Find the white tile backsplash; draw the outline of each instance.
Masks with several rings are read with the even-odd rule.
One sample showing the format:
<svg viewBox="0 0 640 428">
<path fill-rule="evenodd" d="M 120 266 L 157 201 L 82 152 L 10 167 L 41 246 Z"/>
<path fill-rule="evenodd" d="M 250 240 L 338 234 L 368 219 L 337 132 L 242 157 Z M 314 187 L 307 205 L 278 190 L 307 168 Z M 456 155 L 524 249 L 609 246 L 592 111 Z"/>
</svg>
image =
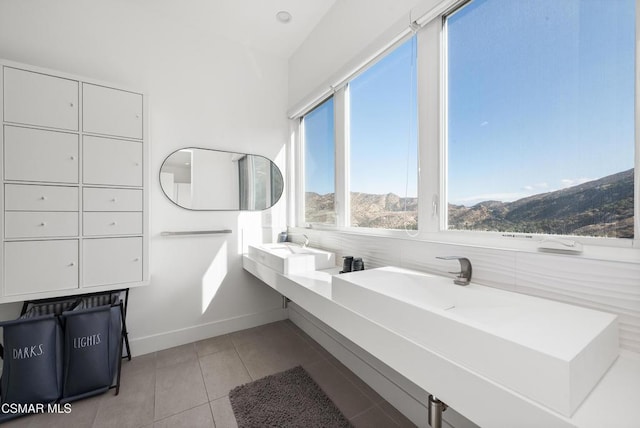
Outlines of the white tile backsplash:
<svg viewBox="0 0 640 428">
<path fill-rule="evenodd" d="M 303 231 L 310 238 L 310 246 L 326 249 L 336 253 L 336 262 L 341 266 L 342 256 L 349 255 L 363 258 L 366 269 L 387 266 L 395 266 L 453 276 L 447 272 L 460 269 L 456 261 L 438 260 L 437 256 L 460 256 L 470 258 L 473 268 L 473 281 L 488 286 L 556 300 L 619 315 L 620 341 L 621 348 L 640 354 L 640 263 L 634 262 L 596 260 L 584 257 L 484 248 L 465 245 L 421 241 L 394 237 L 374 236 L 353 233 L 307 229 Z"/>
</svg>

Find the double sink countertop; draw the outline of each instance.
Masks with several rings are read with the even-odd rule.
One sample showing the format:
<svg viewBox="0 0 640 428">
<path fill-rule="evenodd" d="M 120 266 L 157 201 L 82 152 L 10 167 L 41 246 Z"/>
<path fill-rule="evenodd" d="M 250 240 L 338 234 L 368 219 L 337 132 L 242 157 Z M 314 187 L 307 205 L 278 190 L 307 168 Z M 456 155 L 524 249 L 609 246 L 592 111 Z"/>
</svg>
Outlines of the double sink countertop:
<svg viewBox="0 0 640 428">
<path fill-rule="evenodd" d="M 640 357 L 630 353 L 618 356 L 618 329 L 615 315 L 475 284 L 464 287 L 454 285 L 452 279 L 395 267 L 387 267 L 338 275 L 338 268 L 297 270 L 293 273 L 281 273 L 259 258 L 254 252 L 243 256 L 243 268 L 425 390 L 435 395 L 463 415 L 481 426 L 634 427 L 640 419 Z"/>
</svg>

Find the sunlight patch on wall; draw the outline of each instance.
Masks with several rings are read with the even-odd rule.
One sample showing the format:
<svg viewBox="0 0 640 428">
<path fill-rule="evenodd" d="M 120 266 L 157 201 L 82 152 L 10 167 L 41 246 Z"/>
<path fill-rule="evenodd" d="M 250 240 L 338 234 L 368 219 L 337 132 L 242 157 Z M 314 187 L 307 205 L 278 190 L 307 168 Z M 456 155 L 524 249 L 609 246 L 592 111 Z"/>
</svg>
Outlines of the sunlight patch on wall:
<svg viewBox="0 0 640 428">
<path fill-rule="evenodd" d="M 238 226 L 237 228 L 238 232 L 237 236 L 238 242 L 237 249 L 238 247 L 238 255 L 245 254 L 248 250 L 248 244 L 260 244 L 264 242 L 263 237 L 263 224 L 262 213 L 259 211 L 241 211 L 238 216 Z"/>
<path fill-rule="evenodd" d="M 204 314 L 214 299 L 227 274 L 227 261 L 228 257 L 227 244 L 225 240 L 222 244 L 202 278 L 202 314 Z"/>
</svg>

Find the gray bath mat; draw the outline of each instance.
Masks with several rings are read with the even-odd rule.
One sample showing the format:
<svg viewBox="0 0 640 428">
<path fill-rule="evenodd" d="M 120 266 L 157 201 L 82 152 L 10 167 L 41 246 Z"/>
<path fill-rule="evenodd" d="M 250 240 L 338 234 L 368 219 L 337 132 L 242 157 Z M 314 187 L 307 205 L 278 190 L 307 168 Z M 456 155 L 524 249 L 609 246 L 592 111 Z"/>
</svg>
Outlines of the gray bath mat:
<svg viewBox="0 0 640 428">
<path fill-rule="evenodd" d="M 304 428 L 321 427 L 353 427 L 350 423 L 302 367 L 298 366 L 289 370 L 262 378 L 250 383 L 235 388 L 228 394 L 239 428 L 276 427 L 281 428 L 306 427 Z"/>
</svg>

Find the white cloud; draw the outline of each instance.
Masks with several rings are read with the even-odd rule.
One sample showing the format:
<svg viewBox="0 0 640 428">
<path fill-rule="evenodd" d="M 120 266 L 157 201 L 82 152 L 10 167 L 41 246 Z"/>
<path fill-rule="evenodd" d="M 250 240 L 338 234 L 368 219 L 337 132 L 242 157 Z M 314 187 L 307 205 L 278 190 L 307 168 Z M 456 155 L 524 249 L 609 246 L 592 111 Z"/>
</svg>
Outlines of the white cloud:
<svg viewBox="0 0 640 428">
<path fill-rule="evenodd" d="M 561 187 L 550 189 L 548 182 L 540 182 L 523 186 L 520 192 L 487 193 L 474 195 L 449 201 L 450 203 L 459 205 L 472 206 L 478 203 L 486 201 L 492 201 L 511 202 L 531 196 L 557 190 L 585 183 L 594 179 L 584 177 L 583 178 L 571 179 L 561 179 Z"/>
<path fill-rule="evenodd" d="M 570 179 L 566 178 L 561 180 L 561 187 L 559 188 L 566 188 L 582 184 L 593 180 L 592 178 L 588 178 L 582 177 L 584 178 Z"/>
<path fill-rule="evenodd" d="M 540 193 L 540 191 L 549 188 L 548 183 L 544 182 L 539 182 L 541 183 L 537 183 L 529 185 L 525 185 L 522 189 L 527 191 L 531 194 Z"/>
<path fill-rule="evenodd" d="M 482 121 L 484 122 L 480 123 L 480 126 L 483 127 L 488 125 L 490 123 L 487 121 Z"/>
<path fill-rule="evenodd" d="M 493 193 L 481 194 L 458 199 L 450 201 L 451 203 L 456 204 L 461 204 L 467 206 L 471 206 L 476 204 L 480 202 L 489 201 L 494 201 L 511 202 L 531 195 L 527 193 L 517 192 L 512 192 L 510 193 L 506 192 L 504 193 Z"/>
</svg>

